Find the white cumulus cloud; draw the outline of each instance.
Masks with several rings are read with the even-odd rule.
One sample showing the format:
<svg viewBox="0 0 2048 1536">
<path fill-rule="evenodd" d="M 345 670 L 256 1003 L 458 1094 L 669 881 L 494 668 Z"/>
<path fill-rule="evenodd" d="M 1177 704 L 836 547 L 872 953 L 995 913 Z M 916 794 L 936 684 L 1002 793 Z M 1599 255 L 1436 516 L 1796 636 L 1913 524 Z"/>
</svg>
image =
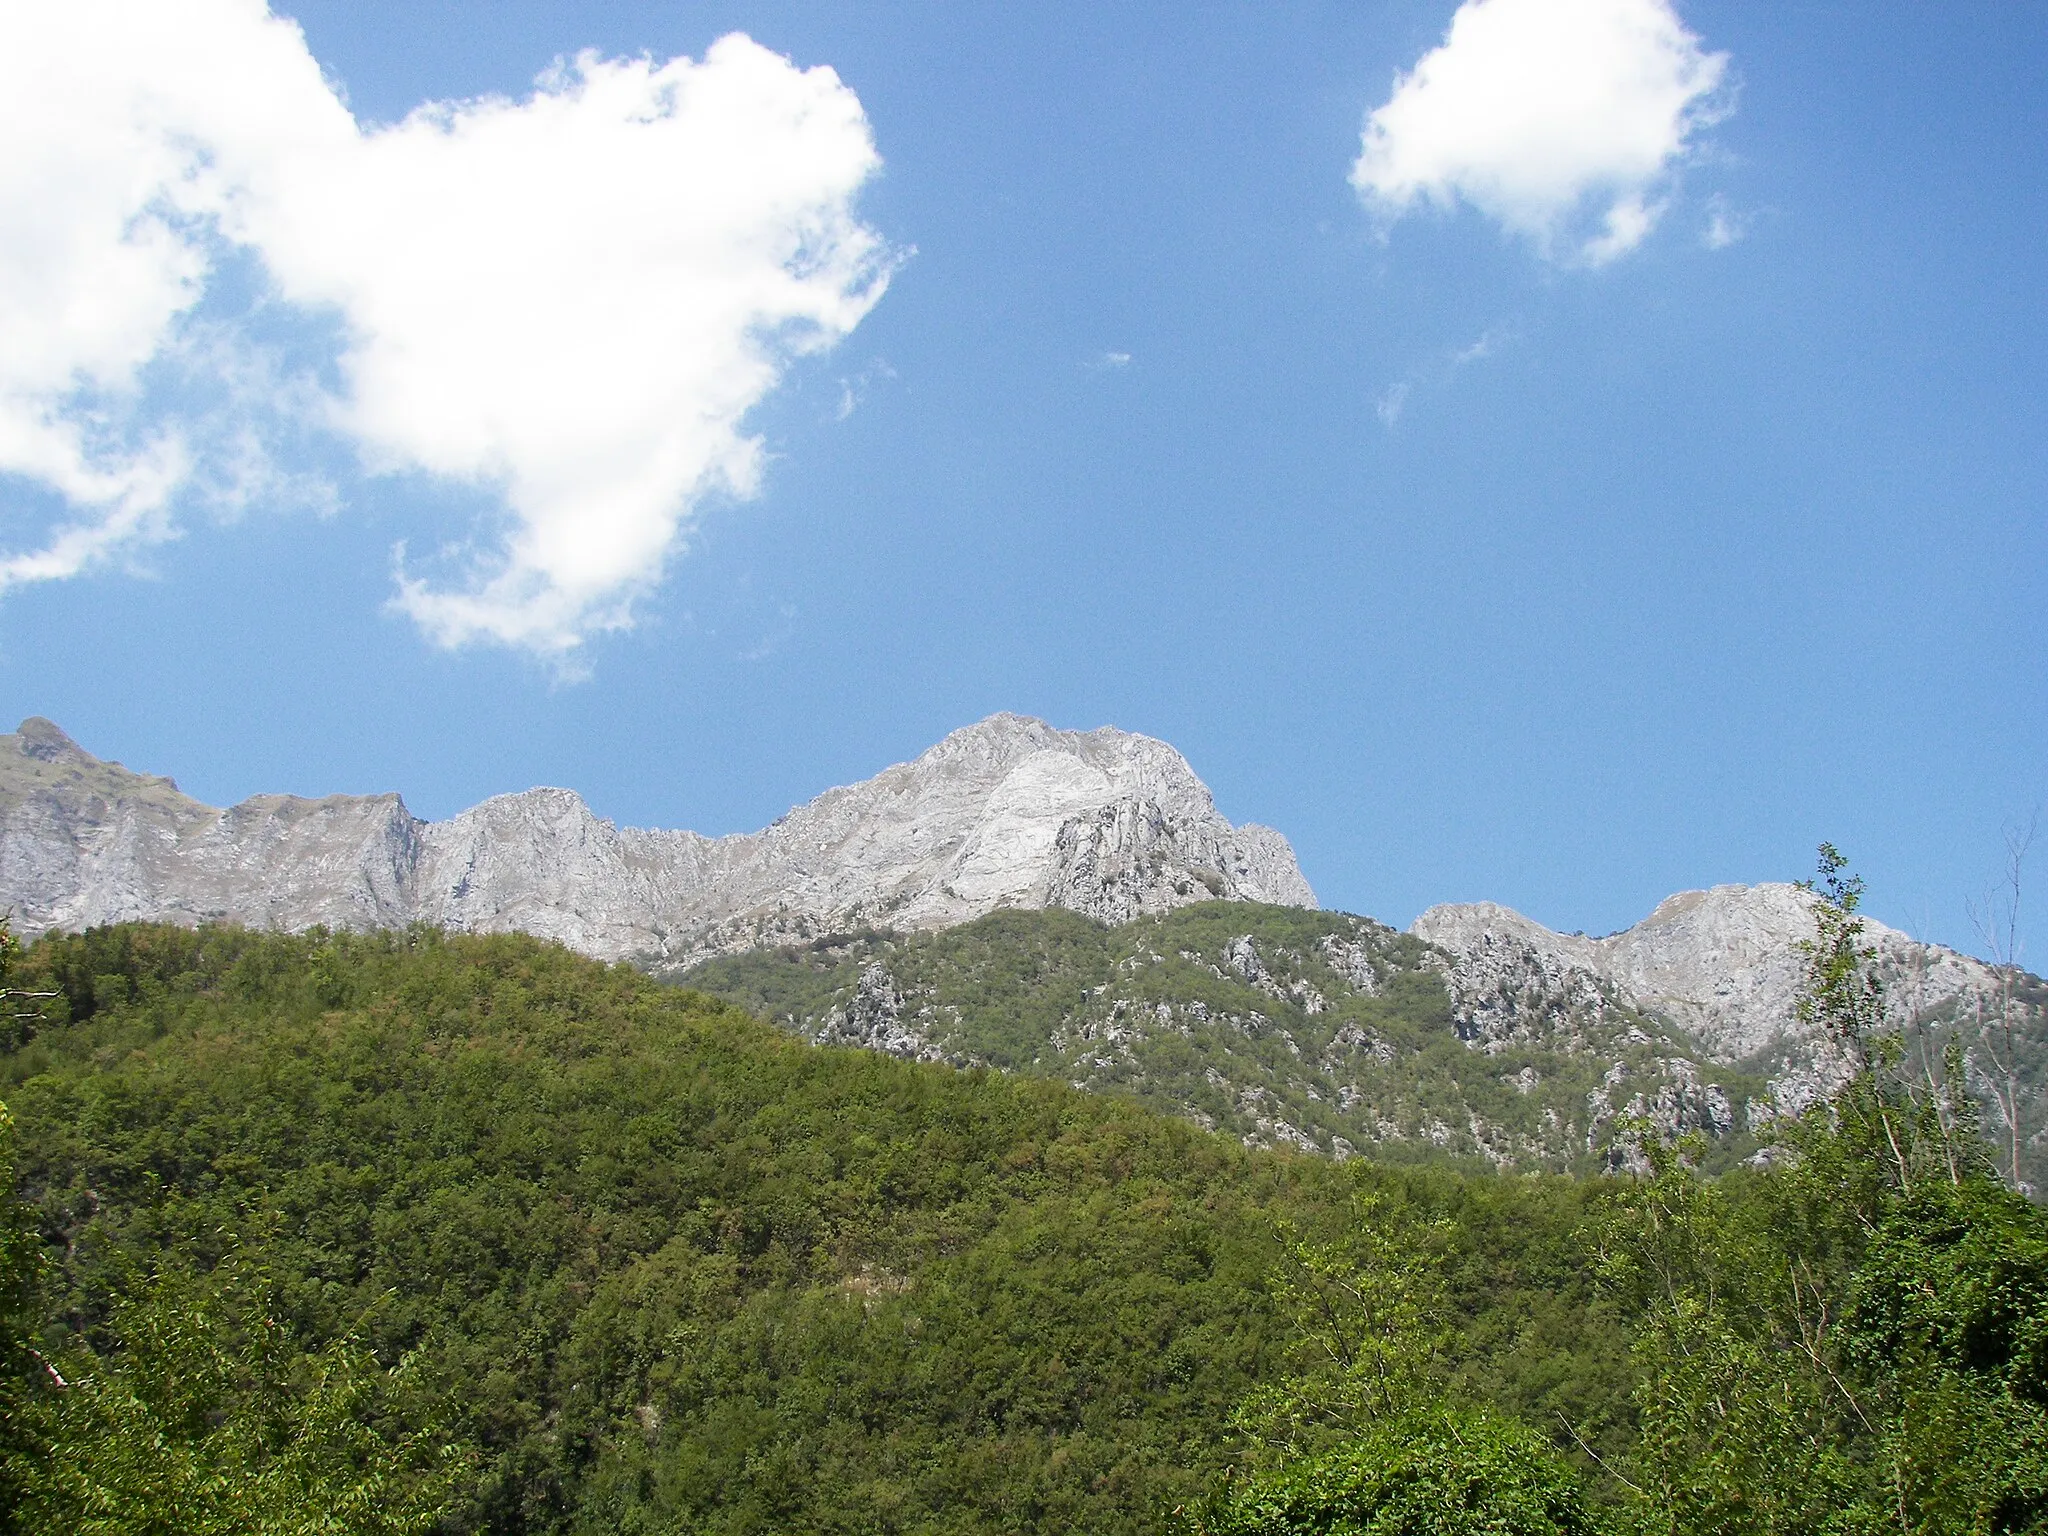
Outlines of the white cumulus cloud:
<svg viewBox="0 0 2048 1536">
<path fill-rule="evenodd" d="M 67 510 L 28 552 L 0 559 L 0 584 L 62 576 L 173 530 L 180 501 L 224 472 L 203 462 L 224 441 L 245 459 L 266 434 L 313 429 L 337 436 L 372 474 L 420 474 L 484 491 L 498 523 L 436 578 L 402 571 L 397 602 L 442 644 L 487 639 L 563 656 L 595 630 L 627 624 L 708 492 L 751 493 L 763 452 L 745 422 L 795 356 L 828 347 L 855 327 L 884 291 L 893 257 L 853 204 L 880 164 L 859 100 L 828 68 L 804 69 L 737 34 L 693 60 L 579 56 L 550 70 L 527 97 L 427 104 L 392 126 L 361 126 L 322 76 L 298 29 L 255 0 L 69 0 L 0 8 L 0 468 L 55 493 Z M 243 488 L 292 478 L 245 467 L 226 476 Z"/>
<path fill-rule="evenodd" d="M 1391 98 L 1369 115 L 1350 180 L 1368 203 L 1390 221 L 1421 205 L 1470 204 L 1556 260 L 1599 265 L 1630 251 L 1649 233 L 1663 210 L 1671 178 L 1697 130 L 1720 117 L 1728 55 L 1706 52 L 1666 0 L 1465 0 L 1454 15 L 1445 40 L 1397 80 Z"/>
</svg>

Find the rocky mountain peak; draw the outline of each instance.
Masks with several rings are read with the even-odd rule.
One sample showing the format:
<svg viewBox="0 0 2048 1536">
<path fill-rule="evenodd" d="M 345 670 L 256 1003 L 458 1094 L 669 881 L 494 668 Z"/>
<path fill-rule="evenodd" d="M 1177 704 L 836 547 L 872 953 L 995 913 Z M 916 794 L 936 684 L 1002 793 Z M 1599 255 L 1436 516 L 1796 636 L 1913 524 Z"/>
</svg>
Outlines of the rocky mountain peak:
<svg viewBox="0 0 2048 1536">
<path fill-rule="evenodd" d="M 44 762 L 55 762 L 65 760 L 91 760 L 55 722 L 33 715 L 22 722 L 13 738 L 17 750 L 21 755 Z"/>
<path fill-rule="evenodd" d="M 1411 925 L 1411 933 L 1440 947 L 1453 958 L 1450 982 L 1455 994 L 1470 993 L 1472 1006 L 1505 990 L 1547 997 L 1590 987 L 1682 1028 L 1711 1061 L 1756 1063 L 1772 1070 L 1796 1060 L 1801 1072 L 1811 1072 L 1816 1045 L 1796 1011 L 1806 961 L 1800 945 L 1814 936 L 1813 897 L 1794 884 L 1725 885 L 1674 894 L 1631 928 L 1601 938 L 1559 933 L 1494 902 L 1432 907 Z M 1954 1011 L 1997 993 L 1998 978 L 1988 965 L 1865 918 L 1865 933 L 1902 1023 Z M 1829 1084 L 1787 1081 L 1784 1097 L 1794 1102 Z"/>
</svg>

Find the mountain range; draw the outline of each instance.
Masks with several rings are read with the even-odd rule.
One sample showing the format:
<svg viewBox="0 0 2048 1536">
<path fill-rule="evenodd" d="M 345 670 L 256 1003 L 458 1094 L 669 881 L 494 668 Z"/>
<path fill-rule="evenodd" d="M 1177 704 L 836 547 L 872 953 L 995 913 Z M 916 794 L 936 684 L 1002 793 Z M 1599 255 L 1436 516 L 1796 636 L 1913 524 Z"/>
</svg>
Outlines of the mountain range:
<svg viewBox="0 0 2048 1536">
<path fill-rule="evenodd" d="M 525 931 L 595 957 L 663 973 L 715 954 L 862 923 L 912 929 L 942 928 L 1002 907 L 1065 907 L 1110 923 L 1214 897 L 1314 906 L 1286 838 L 1262 826 L 1232 827 L 1181 755 L 1161 741 L 1114 730 L 1067 733 L 1015 715 L 997 715 L 860 784 L 829 790 L 759 832 L 722 837 L 614 826 L 569 789 L 539 788 L 495 797 L 440 823 L 414 818 L 397 794 L 313 798 L 261 794 L 222 810 L 183 796 L 172 779 L 140 774 L 88 754 L 51 722 L 33 717 L 0 741 L 0 898 L 23 935 L 131 920 L 230 921 L 263 928 L 381 928 L 421 922 L 463 931 Z"/>
<path fill-rule="evenodd" d="M 1004 713 L 955 732 L 914 760 L 819 796 L 758 832 L 724 836 L 614 826 L 566 788 L 497 796 L 442 822 L 416 819 L 397 796 L 255 797 L 223 810 L 190 799 L 173 782 L 96 758 L 40 717 L 0 740 L 0 900 L 24 936 L 143 919 L 284 929 L 434 927 L 528 933 L 731 996 L 813 1037 L 1049 1074 L 1148 1096 L 1240 1136 L 1343 1153 L 1365 1142 L 1455 1150 L 1501 1162 L 1569 1163 L 1595 1154 L 1603 1126 L 1631 1113 L 1733 1142 L 1831 1090 L 1845 1066 L 1796 1016 L 1811 898 L 1791 884 L 1729 885 L 1673 895 L 1638 925 L 1604 938 L 1558 933 L 1491 902 L 1430 908 L 1402 936 L 1366 918 L 1316 913 L 1316 899 L 1281 833 L 1225 820 L 1188 762 L 1165 742 L 1109 728 L 1077 733 Z M 1866 930 L 1900 1019 L 1928 1048 L 1959 1037 L 1995 1140 L 2020 1141 L 2027 1167 L 2048 1155 L 2040 1110 L 2048 1058 L 2048 986 L 1870 922 Z M 1424 1092 L 1402 1053 L 1455 1040 L 1458 1057 L 1429 1056 L 1437 1086 Z M 1011 978 L 1007 998 L 984 984 L 991 967 Z M 1994 1032 L 2011 1022 L 2018 1042 L 2001 1055 Z"/>
</svg>

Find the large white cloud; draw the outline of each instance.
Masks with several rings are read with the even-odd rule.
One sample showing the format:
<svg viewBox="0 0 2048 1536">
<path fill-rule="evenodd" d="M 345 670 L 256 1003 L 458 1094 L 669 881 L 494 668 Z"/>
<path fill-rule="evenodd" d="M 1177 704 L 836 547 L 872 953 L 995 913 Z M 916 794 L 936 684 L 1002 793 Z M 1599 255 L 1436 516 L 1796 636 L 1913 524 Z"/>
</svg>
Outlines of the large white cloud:
<svg viewBox="0 0 2048 1536">
<path fill-rule="evenodd" d="M 391 126 L 362 128 L 322 76 L 298 29 L 255 0 L 3 0 L 0 30 L 0 468 L 53 490 L 68 510 L 29 552 L 0 559 L 0 584 L 67 575 L 170 530 L 179 505 L 225 472 L 204 459 L 233 444 L 240 500 L 277 477 L 245 462 L 280 422 L 340 434 L 372 473 L 422 473 L 487 491 L 502 525 L 464 553 L 450 585 L 403 575 L 398 602 L 442 643 L 490 639 L 561 655 L 594 630 L 629 623 L 632 601 L 657 580 L 706 492 L 754 488 L 761 448 L 744 423 L 793 357 L 846 336 L 882 294 L 890 255 L 852 206 L 879 163 L 858 98 L 827 68 L 803 69 L 736 34 L 693 61 L 578 57 L 543 76 L 530 97 L 429 105 Z M 279 314 L 300 317 L 332 338 L 324 360 L 287 357 L 270 342 Z"/>
<path fill-rule="evenodd" d="M 1370 114 L 1350 179 L 1366 200 L 1391 220 L 1424 203 L 1447 208 L 1462 199 L 1558 260 L 1601 264 L 1634 248 L 1656 224 L 1671 175 L 1698 129 L 1719 117 L 1727 54 L 1706 52 L 1665 0 L 1465 0 L 1454 15 L 1445 40 L 1398 80 L 1390 99 Z"/>
</svg>

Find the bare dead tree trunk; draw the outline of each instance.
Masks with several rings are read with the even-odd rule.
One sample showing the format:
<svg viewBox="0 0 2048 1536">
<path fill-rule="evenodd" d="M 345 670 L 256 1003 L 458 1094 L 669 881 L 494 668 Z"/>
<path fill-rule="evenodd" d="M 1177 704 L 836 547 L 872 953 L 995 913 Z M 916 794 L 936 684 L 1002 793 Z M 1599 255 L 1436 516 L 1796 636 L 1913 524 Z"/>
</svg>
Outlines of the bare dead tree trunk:
<svg viewBox="0 0 2048 1536">
<path fill-rule="evenodd" d="M 2038 811 L 2025 825 L 2013 824 L 2004 830 L 2005 860 L 1999 881 L 1982 903 L 1971 903 L 1971 916 L 1997 979 L 1987 1016 L 1983 998 L 1977 1003 L 1977 1031 L 1984 1058 L 1991 1068 L 1984 1074 L 2004 1125 L 2006 1173 L 2013 1188 L 2024 1189 L 2020 1168 L 2024 1100 L 2017 1047 L 2021 945 L 2019 925 L 2024 864 L 2039 827 Z"/>
<path fill-rule="evenodd" d="M 1962 1171 L 1959 1142 L 1964 1132 L 1953 1095 L 1959 1090 L 1932 1049 L 1933 1037 L 1930 1026 L 1927 977 L 1929 948 L 1925 942 L 1915 942 L 1902 958 L 1903 974 L 1886 991 L 1886 1002 L 1894 1017 L 1900 1039 L 1911 1042 L 1911 1056 L 1905 1067 L 1910 1072 L 1916 1072 L 1932 1106 L 1940 1135 L 1943 1160 L 1952 1185 L 1961 1183 Z"/>
</svg>

